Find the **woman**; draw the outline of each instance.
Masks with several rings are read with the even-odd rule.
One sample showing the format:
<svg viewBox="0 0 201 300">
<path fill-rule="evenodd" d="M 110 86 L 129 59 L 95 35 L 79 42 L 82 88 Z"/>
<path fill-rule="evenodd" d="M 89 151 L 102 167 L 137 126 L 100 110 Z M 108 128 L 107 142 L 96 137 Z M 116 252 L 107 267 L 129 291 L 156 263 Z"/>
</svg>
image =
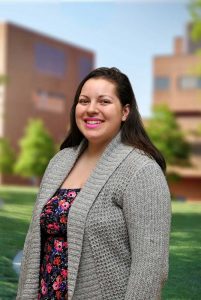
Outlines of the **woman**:
<svg viewBox="0 0 201 300">
<path fill-rule="evenodd" d="M 62 144 L 61 149 L 51 160 L 46 170 L 41 183 L 32 219 L 25 243 L 17 299 L 39 299 L 102 300 L 160 299 L 162 286 L 167 278 L 168 270 L 168 252 L 170 225 L 170 194 L 164 174 L 166 165 L 163 157 L 150 141 L 143 127 L 132 88 L 127 77 L 116 68 L 98 68 L 90 73 L 80 84 L 77 90 L 71 112 L 71 125 L 69 134 Z"/>
</svg>

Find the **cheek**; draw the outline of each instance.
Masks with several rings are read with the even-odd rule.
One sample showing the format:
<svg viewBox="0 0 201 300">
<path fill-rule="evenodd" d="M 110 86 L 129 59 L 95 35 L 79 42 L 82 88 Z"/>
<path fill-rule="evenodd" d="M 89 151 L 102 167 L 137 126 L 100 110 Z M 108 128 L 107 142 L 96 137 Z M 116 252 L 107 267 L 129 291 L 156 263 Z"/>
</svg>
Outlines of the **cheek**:
<svg viewBox="0 0 201 300">
<path fill-rule="evenodd" d="M 121 123 L 123 114 L 121 107 L 116 107 L 115 110 L 114 108 L 112 112 L 111 110 L 111 117 L 115 122 L 116 123 Z"/>
<path fill-rule="evenodd" d="M 79 107 L 78 109 L 76 106 L 75 113 L 75 121 L 78 127 L 79 127 L 80 113 Z"/>
<path fill-rule="evenodd" d="M 76 121 L 81 115 L 82 113 L 82 111 L 78 105 L 75 110 L 75 117 Z"/>
</svg>

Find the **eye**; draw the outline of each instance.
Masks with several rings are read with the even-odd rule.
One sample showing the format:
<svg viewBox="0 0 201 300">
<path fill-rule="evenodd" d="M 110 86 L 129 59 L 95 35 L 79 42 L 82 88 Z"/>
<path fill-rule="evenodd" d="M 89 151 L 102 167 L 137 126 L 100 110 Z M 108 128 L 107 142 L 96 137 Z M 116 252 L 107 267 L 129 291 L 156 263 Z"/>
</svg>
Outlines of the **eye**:
<svg viewBox="0 0 201 300">
<path fill-rule="evenodd" d="M 101 104 L 106 105 L 112 102 L 108 99 L 101 99 L 100 102 Z"/>
<path fill-rule="evenodd" d="M 90 102 L 89 101 L 87 98 L 82 98 L 78 100 L 78 103 L 82 104 L 86 104 Z"/>
</svg>

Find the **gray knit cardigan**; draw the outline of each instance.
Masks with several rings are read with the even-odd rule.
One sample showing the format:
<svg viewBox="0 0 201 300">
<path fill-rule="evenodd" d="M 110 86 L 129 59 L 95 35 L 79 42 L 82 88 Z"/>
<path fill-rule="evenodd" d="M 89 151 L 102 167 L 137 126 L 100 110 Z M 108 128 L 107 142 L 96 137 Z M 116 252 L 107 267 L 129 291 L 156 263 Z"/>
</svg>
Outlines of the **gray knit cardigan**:
<svg viewBox="0 0 201 300">
<path fill-rule="evenodd" d="M 157 163 L 139 150 L 121 143 L 120 133 L 118 133 L 105 150 L 92 173 L 76 198 L 69 212 L 67 228 L 68 254 L 68 300 L 131 300 L 160 299 L 162 286 L 167 278 L 168 270 L 168 254 L 171 212 L 170 195 L 166 179 Z M 22 263 L 17 296 L 16 300 L 37 300 L 39 282 L 40 250 L 41 241 L 39 216 L 45 203 L 61 185 L 74 165 L 81 149 L 81 145 L 76 148 L 66 148 L 58 152 L 50 161 L 42 180 L 36 201 L 30 226 L 25 240 Z"/>
</svg>

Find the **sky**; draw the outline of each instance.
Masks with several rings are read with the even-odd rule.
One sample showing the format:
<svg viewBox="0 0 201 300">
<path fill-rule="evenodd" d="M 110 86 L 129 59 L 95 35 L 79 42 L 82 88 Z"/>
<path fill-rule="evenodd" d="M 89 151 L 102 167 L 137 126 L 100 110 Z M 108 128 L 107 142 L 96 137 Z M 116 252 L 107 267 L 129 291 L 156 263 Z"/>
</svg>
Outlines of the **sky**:
<svg viewBox="0 0 201 300">
<path fill-rule="evenodd" d="M 42 0 L 28 1 L 0 0 L 0 21 L 10 21 L 66 42 L 92 50 L 95 54 L 95 67 L 105 66 L 110 67 L 114 66 L 118 68 L 128 76 L 132 84 L 140 112 L 143 117 L 149 117 L 151 113 L 151 108 L 153 89 L 153 60 L 155 56 L 166 55 L 171 55 L 173 52 L 173 41 L 176 36 L 184 36 L 187 22 L 190 20 L 188 9 L 188 1 L 180 0 L 176 1 L 160 0 L 148 0 L 144 1 L 126 0 L 119 1 L 111 0 L 89 0 L 91 1 L 77 0 L 72 1 L 66 0 Z"/>
</svg>

